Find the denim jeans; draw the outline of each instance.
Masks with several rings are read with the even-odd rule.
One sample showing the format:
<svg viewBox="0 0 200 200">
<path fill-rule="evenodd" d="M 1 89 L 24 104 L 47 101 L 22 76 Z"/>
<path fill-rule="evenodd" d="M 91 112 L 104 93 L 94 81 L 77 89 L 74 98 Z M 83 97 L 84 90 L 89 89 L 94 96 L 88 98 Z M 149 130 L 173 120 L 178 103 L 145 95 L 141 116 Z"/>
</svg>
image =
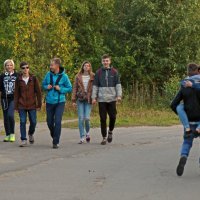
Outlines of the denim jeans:
<svg viewBox="0 0 200 200">
<path fill-rule="evenodd" d="M 90 118 L 91 108 L 91 104 L 90 104 L 86 101 L 78 101 L 80 100 L 77 101 L 78 111 L 79 127 L 80 137 L 81 139 L 84 138 L 85 134 L 85 131 L 87 135 L 88 134 L 90 129 Z"/>
<path fill-rule="evenodd" d="M 1 99 L 1 103 L 3 112 L 4 123 L 5 133 L 6 131 L 6 136 L 11 135 L 9 134 L 14 134 L 15 125 L 14 112 L 14 100 L 11 100 Z"/>
<path fill-rule="evenodd" d="M 184 139 L 181 149 L 181 156 L 185 156 L 188 157 L 193 144 L 194 137 L 195 138 L 199 137 L 199 134 L 192 134 L 191 136 L 186 138 L 187 137 L 184 137 Z M 195 123 L 197 124 L 190 124 L 190 129 L 193 131 L 196 129 L 199 123 Z M 184 135 L 185 135 L 185 131 L 184 130 Z"/>
<path fill-rule="evenodd" d="M 61 123 L 64 110 L 65 104 L 64 102 L 60 103 L 52 104 L 46 103 L 47 119 L 47 124 L 50 131 L 51 136 L 53 140 L 53 144 L 59 144 L 61 133 Z"/>
<path fill-rule="evenodd" d="M 26 135 L 26 129 L 27 115 L 28 113 L 29 120 L 30 122 L 28 134 L 31 135 L 33 135 L 34 134 L 37 122 L 37 119 L 36 110 L 34 109 L 31 110 L 19 109 L 20 125 L 21 140 L 27 140 Z"/>
<path fill-rule="evenodd" d="M 184 109 L 184 104 L 179 104 L 176 109 L 178 115 L 181 122 L 185 129 L 190 128 L 190 126 L 188 118 L 186 113 Z M 200 129 L 200 122 L 196 128 L 199 129 Z"/>
</svg>

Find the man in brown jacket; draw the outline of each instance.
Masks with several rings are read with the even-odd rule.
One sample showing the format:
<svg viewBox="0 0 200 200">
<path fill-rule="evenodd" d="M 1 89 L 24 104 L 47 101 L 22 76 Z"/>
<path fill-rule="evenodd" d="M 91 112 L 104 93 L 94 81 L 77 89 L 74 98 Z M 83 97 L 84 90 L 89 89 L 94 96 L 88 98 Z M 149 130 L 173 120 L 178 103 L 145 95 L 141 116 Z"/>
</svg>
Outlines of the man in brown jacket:
<svg viewBox="0 0 200 200">
<path fill-rule="evenodd" d="M 15 110 L 19 112 L 20 122 L 20 126 L 21 140 L 20 147 L 22 147 L 27 146 L 26 129 L 27 113 L 29 118 L 30 124 L 28 133 L 29 137 L 29 140 L 30 144 L 34 144 L 34 139 L 33 134 L 34 134 L 37 121 L 36 110 L 40 110 L 41 109 L 42 101 L 42 96 L 40 86 L 37 78 L 31 74 L 29 72 L 29 67 L 28 63 L 24 62 L 21 62 L 20 65 L 22 72 L 18 77 L 16 81 L 15 86 L 14 100 Z"/>
</svg>

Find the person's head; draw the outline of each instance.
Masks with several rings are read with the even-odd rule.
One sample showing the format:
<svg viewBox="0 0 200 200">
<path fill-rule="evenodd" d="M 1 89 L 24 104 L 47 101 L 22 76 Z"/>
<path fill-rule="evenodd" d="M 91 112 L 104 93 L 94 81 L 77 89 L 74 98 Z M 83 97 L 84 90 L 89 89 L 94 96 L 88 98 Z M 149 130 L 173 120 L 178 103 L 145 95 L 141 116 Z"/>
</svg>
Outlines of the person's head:
<svg viewBox="0 0 200 200">
<path fill-rule="evenodd" d="M 199 72 L 199 66 L 198 65 L 194 63 L 189 63 L 191 64 L 188 64 L 187 70 L 188 76 L 190 76 L 197 75 Z"/>
<path fill-rule="evenodd" d="M 200 65 L 198 65 L 198 72 L 200 75 Z"/>
<path fill-rule="evenodd" d="M 56 73 L 58 73 L 60 69 L 61 63 L 61 59 L 59 58 L 53 58 L 50 63 L 50 68 L 51 72 Z"/>
<path fill-rule="evenodd" d="M 22 72 L 23 75 L 29 75 L 29 67 L 28 63 L 23 61 L 23 62 L 20 63 L 20 68 Z"/>
<path fill-rule="evenodd" d="M 7 59 L 4 63 L 4 68 L 6 72 L 10 73 L 14 71 L 14 66 L 15 68 L 14 63 L 15 62 L 11 59 Z"/>
<path fill-rule="evenodd" d="M 80 72 L 82 73 L 86 72 L 90 74 L 92 71 L 92 67 L 90 62 L 88 61 L 84 61 L 81 66 L 81 68 Z"/>
<path fill-rule="evenodd" d="M 111 61 L 111 56 L 107 55 L 109 54 L 104 54 L 102 57 L 102 63 L 105 68 L 106 68 L 110 67 Z"/>
</svg>

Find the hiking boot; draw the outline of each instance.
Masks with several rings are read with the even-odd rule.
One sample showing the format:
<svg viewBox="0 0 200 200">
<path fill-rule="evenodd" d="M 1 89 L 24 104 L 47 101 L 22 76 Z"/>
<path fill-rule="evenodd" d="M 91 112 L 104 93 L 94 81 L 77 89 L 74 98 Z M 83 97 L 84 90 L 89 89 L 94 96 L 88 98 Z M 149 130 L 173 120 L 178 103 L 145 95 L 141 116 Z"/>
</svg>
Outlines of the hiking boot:
<svg viewBox="0 0 200 200">
<path fill-rule="evenodd" d="M 101 145 L 106 145 L 106 138 L 102 138 L 104 139 L 102 140 Z"/>
<path fill-rule="evenodd" d="M 53 149 L 58 149 L 59 148 L 59 144 L 53 144 L 53 148 L 52 146 Z"/>
<path fill-rule="evenodd" d="M 21 142 L 19 146 L 20 147 L 26 147 L 27 145 L 27 140 L 21 140 Z"/>
<path fill-rule="evenodd" d="M 187 160 L 187 157 L 186 156 L 182 156 L 180 159 L 179 163 L 177 167 L 176 172 L 178 176 L 182 176 L 183 172 L 184 172 L 184 168 Z"/>
<path fill-rule="evenodd" d="M 10 142 L 15 142 L 15 134 L 11 134 L 10 137 Z"/>
<path fill-rule="evenodd" d="M 34 144 L 34 136 L 30 134 L 29 135 L 29 142 L 30 144 Z"/>
<path fill-rule="evenodd" d="M 192 135 L 192 130 L 188 130 L 190 131 L 185 131 L 184 138 L 190 138 Z"/>
<path fill-rule="evenodd" d="M 113 138 L 112 136 L 112 132 L 110 131 L 108 131 L 108 135 L 107 139 L 108 143 L 111 143 Z"/>
<path fill-rule="evenodd" d="M 89 143 L 90 141 L 90 135 L 88 133 L 86 136 L 86 142 Z"/>
<path fill-rule="evenodd" d="M 9 135 L 5 137 L 3 141 L 4 142 L 9 142 L 10 140 L 10 135 Z"/>
<path fill-rule="evenodd" d="M 194 130 L 193 133 L 195 137 L 196 137 L 200 136 L 200 133 L 196 130 Z"/>
</svg>

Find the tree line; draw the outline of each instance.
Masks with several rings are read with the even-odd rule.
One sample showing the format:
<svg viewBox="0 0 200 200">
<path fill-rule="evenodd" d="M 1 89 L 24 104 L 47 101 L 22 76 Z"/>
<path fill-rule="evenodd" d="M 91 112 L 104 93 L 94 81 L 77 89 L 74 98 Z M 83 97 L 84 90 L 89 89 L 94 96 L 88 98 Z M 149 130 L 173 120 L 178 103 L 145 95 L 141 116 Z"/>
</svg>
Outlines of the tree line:
<svg viewBox="0 0 200 200">
<path fill-rule="evenodd" d="M 112 56 L 113 64 L 119 69 L 121 76 L 122 84 L 124 88 L 133 88 L 140 83 L 148 85 L 150 89 L 156 87 L 162 94 L 162 89 L 164 85 L 169 79 L 175 75 L 181 77 L 185 74 L 187 62 L 200 62 L 200 0 L 107 0 L 75 0 L 71 1 L 67 0 L 1 0 L 0 5 L 0 61 L 2 69 L 3 67 L 3 61 L 8 58 L 13 58 L 17 65 L 24 60 L 30 63 L 33 71 L 41 80 L 48 68 L 50 58 L 56 56 L 61 58 L 66 69 L 71 78 L 76 74 L 81 64 L 85 60 L 89 60 L 92 64 L 95 71 L 101 65 L 100 60 L 102 54 L 108 53 Z"/>
</svg>

